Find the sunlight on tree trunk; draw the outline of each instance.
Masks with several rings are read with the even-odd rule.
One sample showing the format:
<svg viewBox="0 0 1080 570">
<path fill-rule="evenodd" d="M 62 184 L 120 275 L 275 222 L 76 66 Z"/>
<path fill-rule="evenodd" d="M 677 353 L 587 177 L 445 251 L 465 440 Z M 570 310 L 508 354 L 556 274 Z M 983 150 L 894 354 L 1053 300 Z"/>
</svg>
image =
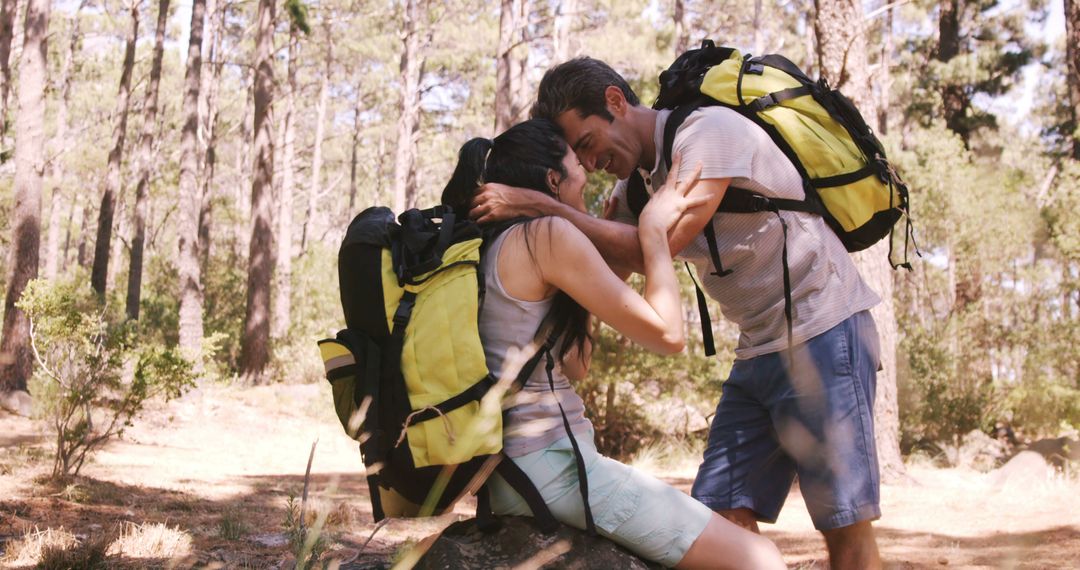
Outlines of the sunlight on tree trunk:
<svg viewBox="0 0 1080 570">
<path fill-rule="evenodd" d="M 113 134 L 114 145 L 108 156 L 107 177 L 99 211 L 97 234 L 91 280 L 92 288 L 101 296 L 105 296 L 111 252 L 116 201 L 122 190 L 122 166 L 129 107 L 131 78 L 134 65 L 135 53 L 139 25 L 138 0 L 132 0 L 130 8 L 131 26 L 127 39 L 119 88 L 116 103 L 115 124 Z"/>
<path fill-rule="evenodd" d="M 15 306 L 27 284 L 38 275 L 40 239 L 41 193 L 45 165 L 44 142 L 45 108 L 45 90 L 47 67 L 47 44 L 50 10 L 50 2 L 46 0 L 27 0 L 18 92 L 18 108 L 16 126 L 17 141 L 15 151 L 14 205 L 10 222 L 12 234 L 2 333 L 0 331 L 0 393 L 27 389 L 27 383 L 33 369 L 33 358 L 29 336 L 29 322 L 26 314 Z"/>
<path fill-rule="evenodd" d="M 857 267 L 866 282 L 881 297 L 882 302 L 871 311 L 877 325 L 880 339 L 882 370 L 878 373 L 874 413 L 875 436 L 883 481 L 895 481 L 904 477 L 906 472 L 899 449 L 899 419 L 896 377 L 896 348 L 898 336 L 894 302 L 893 274 L 888 258 L 888 243 L 884 240 L 872 247 L 853 256 Z M 877 116 L 876 102 L 871 86 L 866 55 L 867 43 L 862 30 L 863 18 L 861 3 L 848 0 L 817 0 L 815 30 L 822 76 L 828 79 L 833 89 L 840 89 L 855 102 L 863 116 L 873 118 Z"/>
<path fill-rule="evenodd" d="M 295 106 L 297 87 L 297 72 L 299 65 L 299 29 L 294 25 L 290 31 L 288 43 L 288 62 L 283 123 L 281 178 L 281 188 L 278 204 L 277 261 L 275 272 L 275 280 L 273 310 L 271 322 L 271 338 L 279 339 L 285 336 L 289 327 L 291 308 L 291 264 L 293 253 L 293 206 L 295 179 L 294 173 L 296 113 Z"/>
<path fill-rule="evenodd" d="M 269 358 L 270 292 L 274 261 L 272 250 L 273 232 L 271 221 L 271 187 L 273 183 L 273 136 L 269 113 L 273 103 L 274 85 L 272 53 L 275 3 L 271 0 L 260 0 L 258 7 L 254 86 L 254 145 L 252 194 L 251 205 L 253 219 L 249 255 L 244 327 L 239 364 L 241 378 L 247 383 L 262 383 Z"/>
<path fill-rule="evenodd" d="M 154 170 L 154 136 L 157 124 L 159 89 L 162 71 L 162 64 L 167 23 L 169 0 L 159 0 L 157 21 L 155 31 L 155 40 L 150 73 L 143 104 L 144 114 L 142 131 L 139 143 L 138 170 L 138 179 L 136 185 L 136 196 L 133 212 L 133 231 L 126 301 L 126 315 L 131 319 L 138 319 L 140 306 L 146 234 L 146 224 L 148 216 L 149 186 L 151 175 Z"/>
<path fill-rule="evenodd" d="M 414 207 L 416 198 L 415 176 L 416 166 L 416 144 L 415 135 L 419 125 L 420 105 L 420 85 L 423 72 L 424 60 L 421 24 L 419 20 L 426 11 L 426 2 L 422 0 L 406 0 L 403 27 L 403 49 L 400 60 L 401 96 L 399 108 L 400 114 L 397 123 L 397 146 L 394 173 L 394 212 L 399 214 L 408 208 Z"/>
<path fill-rule="evenodd" d="M 203 296 L 198 253 L 198 222 L 202 203 L 198 172 L 200 159 L 198 150 L 199 104 L 201 80 L 203 31 L 205 15 L 206 0 L 194 0 L 192 12 L 184 85 L 183 112 L 184 120 L 181 135 L 181 150 L 179 196 L 178 255 L 177 264 L 179 283 L 179 341 L 181 348 L 189 352 L 189 358 L 199 350 L 203 335 Z"/>
</svg>

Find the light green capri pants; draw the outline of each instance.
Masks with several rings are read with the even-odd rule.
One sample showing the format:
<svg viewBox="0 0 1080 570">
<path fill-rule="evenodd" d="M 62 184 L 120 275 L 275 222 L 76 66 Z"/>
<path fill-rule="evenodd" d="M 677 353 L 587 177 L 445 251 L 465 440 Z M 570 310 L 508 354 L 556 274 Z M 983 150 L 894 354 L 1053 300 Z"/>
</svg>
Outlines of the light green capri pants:
<svg viewBox="0 0 1080 570">
<path fill-rule="evenodd" d="M 591 431 L 587 434 L 576 434 L 586 467 L 590 504 L 598 533 L 642 557 L 670 567 L 680 562 L 693 543 L 704 530 L 712 515 L 712 511 L 686 494 L 652 476 L 597 453 Z M 564 437 L 546 448 L 512 459 L 534 483 L 556 520 L 582 530 L 585 526 L 584 511 L 574 455 L 569 438 Z M 489 482 L 494 514 L 532 516 L 531 511 L 524 500 L 496 473 Z"/>
</svg>

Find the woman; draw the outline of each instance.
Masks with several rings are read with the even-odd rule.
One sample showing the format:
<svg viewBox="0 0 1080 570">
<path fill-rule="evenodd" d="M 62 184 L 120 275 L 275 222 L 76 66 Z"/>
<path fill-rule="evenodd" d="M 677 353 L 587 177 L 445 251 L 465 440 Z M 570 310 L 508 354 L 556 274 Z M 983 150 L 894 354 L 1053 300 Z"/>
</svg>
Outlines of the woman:
<svg viewBox="0 0 1080 570">
<path fill-rule="evenodd" d="M 679 292 L 666 233 L 686 209 L 700 204 L 685 195 L 696 182 L 696 176 L 680 185 L 672 181 L 653 195 L 640 218 L 638 232 L 644 258 L 646 283 L 642 297 L 612 272 L 588 238 L 565 219 L 551 217 L 514 222 L 490 232 L 481 266 L 487 287 L 479 321 L 489 368 L 498 378 L 521 348 L 532 345 L 539 335 L 560 339 L 555 353 L 560 364 L 553 373 L 554 394 L 542 365 L 530 376 L 508 412 L 504 433 L 504 452 L 529 476 L 557 520 L 584 529 L 585 519 L 575 458 L 560 412 L 560 403 L 584 457 L 591 510 L 599 533 L 643 557 L 677 568 L 783 568 L 782 561 L 773 543 L 727 521 L 687 495 L 650 476 L 597 453 L 582 401 L 569 384 L 587 374 L 590 348 L 588 329 L 590 312 L 638 344 L 662 354 L 676 354 L 685 347 Z M 585 171 L 552 122 L 532 119 L 511 128 L 494 139 L 472 139 L 461 148 L 455 172 L 443 192 L 442 201 L 460 212 L 468 211 L 470 201 L 483 182 L 496 182 L 540 191 L 584 211 Z M 501 515 L 532 515 L 523 499 L 495 474 L 490 482 L 492 510 Z"/>
</svg>

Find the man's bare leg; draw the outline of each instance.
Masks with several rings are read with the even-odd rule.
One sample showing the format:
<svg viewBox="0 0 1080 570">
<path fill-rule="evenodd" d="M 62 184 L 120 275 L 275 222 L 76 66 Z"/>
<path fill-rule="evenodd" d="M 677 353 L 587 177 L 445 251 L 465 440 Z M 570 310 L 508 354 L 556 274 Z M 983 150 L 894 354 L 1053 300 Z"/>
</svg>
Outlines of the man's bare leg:
<svg viewBox="0 0 1080 570">
<path fill-rule="evenodd" d="M 852 525 L 823 532 L 829 553 L 830 567 L 834 570 L 845 570 L 849 569 L 864 570 L 876 570 L 882 567 L 880 556 L 873 529 L 869 521 L 862 521 Z"/>
</svg>

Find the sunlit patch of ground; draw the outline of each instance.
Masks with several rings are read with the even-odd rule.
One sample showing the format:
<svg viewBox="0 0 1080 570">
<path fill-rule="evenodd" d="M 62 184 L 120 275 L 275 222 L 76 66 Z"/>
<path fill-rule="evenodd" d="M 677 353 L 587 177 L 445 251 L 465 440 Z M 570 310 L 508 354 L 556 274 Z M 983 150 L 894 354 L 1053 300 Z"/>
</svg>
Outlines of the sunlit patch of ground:
<svg viewBox="0 0 1080 570">
<path fill-rule="evenodd" d="M 323 514 L 330 543 L 327 552 L 355 568 L 383 564 L 410 545 L 474 511 L 467 500 L 450 515 L 433 519 L 392 521 L 375 531 L 359 454 L 354 443 L 344 435 L 331 407 L 328 384 L 308 385 L 279 385 L 242 389 L 210 385 L 178 402 L 150 406 L 123 438 L 95 456 L 78 479 L 56 484 L 44 480 L 51 468 L 50 437 L 42 424 L 0 413 L 0 567 L 32 567 L 43 559 L 45 551 L 93 556 L 100 550 L 117 567 L 276 568 L 292 561 L 284 522 L 290 496 L 297 502 L 303 488 L 304 471 L 312 443 L 318 439 L 307 506 L 309 527 Z M 1073 478 L 1020 473 L 1010 477 L 917 464 L 909 466 L 911 484 L 882 487 L 883 517 L 876 524 L 882 554 L 892 568 L 1080 568 L 1080 484 Z M 763 532 L 777 543 L 792 568 L 825 568 L 824 543 L 812 525 L 797 489 L 792 492 L 776 525 L 764 525 Z M 701 450 L 673 445 L 641 454 L 634 463 L 688 492 Z"/>
</svg>

